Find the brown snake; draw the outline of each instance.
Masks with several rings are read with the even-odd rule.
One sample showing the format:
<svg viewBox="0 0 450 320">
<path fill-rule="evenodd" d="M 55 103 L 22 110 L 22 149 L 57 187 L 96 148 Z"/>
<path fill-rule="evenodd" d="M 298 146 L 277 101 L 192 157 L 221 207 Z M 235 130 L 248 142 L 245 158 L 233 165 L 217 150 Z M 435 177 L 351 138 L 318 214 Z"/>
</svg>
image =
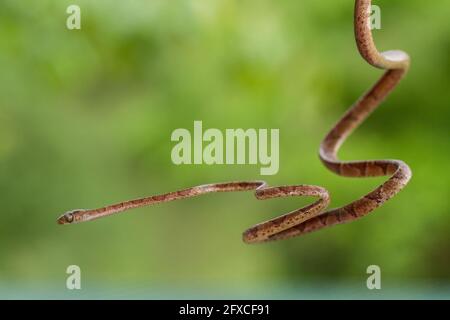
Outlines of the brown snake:
<svg viewBox="0 0 450 320">
<path fill-rule="evenodd" d="M 244 242 L 249 243 L 264 242 L 274 240 L 285 239 L 309 233 L 327 227 L 352 221 L 366 215 L 394 196 L 407 184 L 411 177 L 411 171 L 407 164 L 399 160 L 377 160 L 342 162 L 337 157 L 337 152 L 344 141 L 371 113 L 394 88 L 408 70 L 410 61 L 409 57 L 404 51 L 388 51 L 379 53 L 374 43 L 369 23 L 371 0 L 356 0 L 354 21 L 356 42 L 361 55 L 371 66 L 387 70 L 378 82 L 352 106 L 331 130 L 322 142 L 320 148 L 320 159 L 327 168 L 339 175 L 349 177 L 360 177 L 391 176 L 388 180 L 371 192 L 359 199 L 349 204 L 339 208 L 324 212 L 330 201 L 329 193 L 322 187 L 307 185 L 268 187 L 264 181 L 219 183 L 198 186 L 174 192 L 124 202 L 97 209 L 87 210 L 82 209 L 69 211 L 58 218 L 57 223 L 64 224 L 83 222 L 107 216 L 133 208 L 192 197 L 215 192 L 230 192 L 255 190 L 256 199 L 263 200 L 273 198 L 291 196 L 314 196 L 320 198 L 312 204 L 265 222 L 256 225 L 245 231 L 243 235 Z"/>
</svg>

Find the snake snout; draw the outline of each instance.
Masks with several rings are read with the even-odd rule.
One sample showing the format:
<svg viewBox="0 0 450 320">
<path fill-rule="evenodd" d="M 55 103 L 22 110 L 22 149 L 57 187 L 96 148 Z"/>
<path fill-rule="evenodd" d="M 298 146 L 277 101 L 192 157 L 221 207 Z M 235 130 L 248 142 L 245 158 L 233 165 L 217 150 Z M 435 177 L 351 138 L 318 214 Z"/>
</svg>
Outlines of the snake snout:
<svg viewBox="0 0 450 320">
<path fill-rule="evenodd" d="M 57 223 L 61 225 L 71 223 L 72 220 L 73 222 L 73 217 L 68 216 L 67 214 L 65 214 L 61 215 L 57 220 Z"/>
<path fill-rule="evenodd" d="M 72 223 L 76 221 L 75 216 L 76 214 L 86 210 L 80 209 L 75 209 L 77 210 L 72 210 L 67 212 L 62 215 L 57 219 L 57 223 L 62 225 L 63 224 L 68 224 Z"/>
</svg>

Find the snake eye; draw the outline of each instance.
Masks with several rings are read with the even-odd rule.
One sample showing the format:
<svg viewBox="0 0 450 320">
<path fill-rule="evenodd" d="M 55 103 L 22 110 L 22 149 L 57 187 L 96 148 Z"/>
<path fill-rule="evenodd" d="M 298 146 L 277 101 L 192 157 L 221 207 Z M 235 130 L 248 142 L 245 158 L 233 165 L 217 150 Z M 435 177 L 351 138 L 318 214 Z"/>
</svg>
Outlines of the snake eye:
<svg viewBox="0 0 450 320">
<path fill-rule="evenodd" d="M 74 218 L 72 213 L 66 213 L 65 216 L 66 221 L 69 223 L 73 222 Z"/>
<path fill-rule="evenodd" d="M 68 212 L 64 215 L 64 219 L 65 219 L 67 223 L 69 223 L 73 222 L 73 216 L 72 212 Z"/>
</svg>

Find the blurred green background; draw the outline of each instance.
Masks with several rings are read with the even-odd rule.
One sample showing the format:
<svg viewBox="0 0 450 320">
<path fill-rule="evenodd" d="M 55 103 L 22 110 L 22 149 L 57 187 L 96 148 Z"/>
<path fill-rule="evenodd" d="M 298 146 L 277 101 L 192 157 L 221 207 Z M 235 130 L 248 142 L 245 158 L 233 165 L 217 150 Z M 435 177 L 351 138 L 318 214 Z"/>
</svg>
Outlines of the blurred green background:
<svg viewBox="0 0 450 320">
<path fill-rule="evenodd" d="M 356 50 L 353 33 L 353 1 L 313 0 L 242 0 L 26 1 L 0 0 L 0 297 L 137 298 L 222 297 L 265 298 L 360 297 L 450 297 L 450 205 L 449 201 L 450 1 L 444 0 L 429 2 L 419 0 L 375 1 L 382 8 L 382 29 L 374 33 L 379 50 L 402 49 L 412 55 L 412 70 L 381 108 L 347 141 L 340 154 L 343 160 L 397 158 L 410 164 L 414 175 L 408 187 L 376 212 L 358 221 L 279 243 L 249 246 L 241 241 L 241 232 L 252 225 L 311 202 L 311 198 L 257 201 L 251 193 L 217 194 L 135 210 L 128 213 L 75 226 L 57 226 L 55 220 L 62 212 L 76 208 L 94 208 L 131 198 L 161 193 L 199 184 L 233 180 L 267 180 L 270 185 L 314 184 L 326 187 L 332 195 L 332 207 L 340 206 L 365 194 L 385 179 L 348 179 L 330 173 L 318 160 L 317 151 L 322 138 L 342 114 L 383 73 L 364 62 Z M 259 165 L 175 166 L 170 159 L 172 130 L 193 127 L 193 120 L 202 120 L 205 128 L 280 128 L 280 171 L 276 176 L 260 177 Z M 82 271 L 82 291 L 68 291 L 65 287 L 67 265 L 78 264 Z M 366 266 L 378 264 L 382 271 L 382 291 L 366 290 Z M 66 7 L 72 3 L 81 6 L 82 30 L 66 30 Z"/>
</svg>

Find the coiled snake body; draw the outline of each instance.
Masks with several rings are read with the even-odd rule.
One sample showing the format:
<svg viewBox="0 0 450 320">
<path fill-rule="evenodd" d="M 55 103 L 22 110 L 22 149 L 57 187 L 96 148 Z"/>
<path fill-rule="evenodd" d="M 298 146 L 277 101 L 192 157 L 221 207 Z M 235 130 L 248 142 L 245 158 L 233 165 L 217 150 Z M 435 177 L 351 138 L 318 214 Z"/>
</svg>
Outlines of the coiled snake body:
<svg viewBox="0 0 450 320">
<path fill-rule="evenodd" d="M 391 176 L 388 180 L 371 192 L 359 199 L 349 204 L 339 208 L 324 212 L 330 201 L 329 193 L 323 187 L 307 185 L 268 187 L 264 181 L 222 183 L 203 185 L 165 194 L 127 201 L 97 209 L 87 210 L 82 209 L 69 211 L 58 218 L 58 224 L 76 223 L 95 219 L 138 207 L 187 198 L 214 192 L 230 192 L 255 190 L 256 198 L 261 200 L 279 197 L 294 196 L 314 196 L 320 198 L 314 203 L 271 220 L 255 225 L 243 233 L 243 240 L 247 243 L 263 242 L 290 238 L 312 232 L 327 227 L 352 221 L 364 216 L 372 211 L 394 196 L 407 184 L 411 177 L 411 171 L 407 164 L 399 160 L 381 160 L 342 162 L 337 157 L 337 153 L 341 145 L 354 129 L 358 127 L 394 88 L 406 73 L 409 67 L 409 56 L 402 51 L 390 51 L 379 53 L 374 43 L 369 23 L 371 0 L 356 0 L 354 21 L 356 42 L 359 52 L 368 63 L 375 67 L 387 70 L 376 84 L 353 105 L 329 132 L 321 143 L 319 155 L 321 160 L 327 168 L 339 175 L 349 177 L 362 177 Z"/>
</svg>

